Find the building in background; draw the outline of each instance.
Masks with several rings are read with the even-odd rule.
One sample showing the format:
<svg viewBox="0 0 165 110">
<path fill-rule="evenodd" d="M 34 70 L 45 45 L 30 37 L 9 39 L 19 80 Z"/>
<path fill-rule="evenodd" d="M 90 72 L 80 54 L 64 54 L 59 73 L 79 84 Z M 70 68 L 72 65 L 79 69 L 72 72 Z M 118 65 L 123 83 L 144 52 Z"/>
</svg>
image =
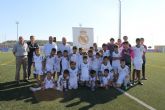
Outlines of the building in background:
<svg viewBox="0 0 165 110">
<path fill-rule="evenodd" d="M 165 45 L 156 45 L 154 46 L 155 52 L 158 52 L 165 53 Z"/>
</svg>

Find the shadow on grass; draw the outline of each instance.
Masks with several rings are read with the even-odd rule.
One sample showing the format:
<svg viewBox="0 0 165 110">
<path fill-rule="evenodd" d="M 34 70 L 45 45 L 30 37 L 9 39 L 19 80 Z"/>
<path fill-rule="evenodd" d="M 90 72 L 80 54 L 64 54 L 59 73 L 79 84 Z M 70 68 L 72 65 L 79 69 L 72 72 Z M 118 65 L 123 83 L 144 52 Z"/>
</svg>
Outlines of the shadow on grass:
<svg viewBox="0 0 165 110">
<path fill-rule="evenodd" d="M 29 87 L 35 82 L 26 82 L 20 81 L 20 82 L 19 86 L 15 81 L 11 81 L 11 82 L 0 83 L 0 101 L 6 101 L 15 100 L 17 101 L 22 100 L 26 101 L 27 100 L 32 99 L 31 101 L 32 103 L 36 103 L 38 102 L 34 99 L 36 98 L 33 98 L 32 94 L 29 90 Z"/>
<path fill-rule="evenodd" d="M 66 105 L 66 107 L 70 107 L 77 106 L 82 103 L 85 102 L 85 103 L 89 103 L 89 105 L 79 108 L 79 110 L 87 110 L 92 107 L 98 104 L 103 104 L 111 101 L 117 98 L 117 96 L 121 95 L 122 93 L 118 91 L 114 88 L 111 88 L 107 90 L 100 88 L 99 88 L 95 91 L 93 92 L 88 89 L 90 88 L 81 88 L 77 90 L 72 90 L 68 92 L 60 102 L 63 103 L 65 103 L 75 99 L 76 98 L 80 99 L 79 100 L 79 101 L 71 103 L 71 104 Z"/>
<path fill-rule="evenodd" d="M 61 104 L 62 102 L 65 106 L 63 107 L 69 108 L 69 109 L 75 106 L 78 106 L 79 110 L 86 110 L 98 104 L 103 104 L 111 101 L 115 99 L 120 95 L 122 94 L 122 93 L 113 88 L 111 88 L 107 90 L 99 88 L 95 89 L 97 90 L 93 92 L 88 89 L 90 88 L 82 87 L 76 90 L 70 90 L 66 92 L 61 92 L 54 90 L 51 89 L 43 91 L 38 91 L 34 93 L 33 93 L 29 90 L 29 86 L 30 88 L 34 82 L 21 82 L 21 84 L 20 85 L 16 85 L 15 82 L 7 82 L 5 83 L 0 83 L 0 101 L 6 101 L 15 100 L 17 101 L 22 100 L 26 103 L 30 102 L 30 103 L 34 104 L 38 103 L 42 101 L 48 101 L 55 100 L 59 98 L 61 99 L 60 102 Z M 78 99 L 80 99 L 76 102 L 72 100 Z M 88 105 L 81 104 L 85 102 L 86 103 L 88 103 Z M 67 104 L 67 105 L 64 104 L 68 103 Z"/>
</svg>

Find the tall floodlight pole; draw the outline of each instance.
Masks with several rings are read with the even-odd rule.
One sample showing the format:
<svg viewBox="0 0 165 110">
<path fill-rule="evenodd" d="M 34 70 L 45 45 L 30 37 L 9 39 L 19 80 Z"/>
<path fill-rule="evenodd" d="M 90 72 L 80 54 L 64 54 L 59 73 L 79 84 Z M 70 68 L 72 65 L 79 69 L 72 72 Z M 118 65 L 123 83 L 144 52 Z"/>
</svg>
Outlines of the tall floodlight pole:
<svg viewBox="0 0 165 110">
<path fill-rule="evenodd" d="M 18 35 L 19 37 L 18 31 L 18 27 L 19 23 L 20 22 L 16 21 L 17 29 L 17 42 L 18 40 Z"/>
<path fill-rule="evenodd" d="M 121 39 L 121 0 L 117 0 L 119 1 L 119 39 Z"/>
</svg>

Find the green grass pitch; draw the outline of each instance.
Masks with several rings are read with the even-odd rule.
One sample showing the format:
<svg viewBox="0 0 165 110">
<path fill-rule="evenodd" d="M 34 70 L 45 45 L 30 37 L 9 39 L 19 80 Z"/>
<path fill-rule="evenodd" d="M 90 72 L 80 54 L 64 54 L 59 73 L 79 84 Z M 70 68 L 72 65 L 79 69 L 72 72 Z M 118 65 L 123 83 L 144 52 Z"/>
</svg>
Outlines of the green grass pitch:
<svg viewBox="0 0 165 110">
<path fill-rule="evenodd" d="M 15 71 L 15 59 L 10 51 L 7 53 L 0 53 L 0 110 L 65 110 L 63 109 L 70 110 L 86 110 L 90 109 L 91 110 L 147 110 L 147 108 L 146 108 L 135 101 L 126 96 L 115 89 L 114 88 L 110 88 L 109 90 L 98 89 L 94 92 L 91 92 L 89 89 L 85 88 L 79 88 L 78 90 L 74 90 L 68 91 L 68 93 L 62 95 L 60 94 L 51 100 L 46 100 L 38 101 L 34 98 L 34 94 L 32 94 L 29 90 L 29 88 L 33 83 L 32 79 L 31 81 L 27 83 L 23 82 L 18 86 L 15 85 L 13 81 L 14 81 Z M 138 85 L 132 88 L 127 91 L 128 93 L 144 102 L 149 105 L 157 109 L 158 110 L 164 110 L 165 108 L 165 83 L 164 85 L 165 79 L 165 54 L 157 53 L 147 53 L 146 73 L 147 75 L 148 80 L 143 81 L 144 85 L 145 86 L 140 86 Z M 52 95 L 56 93 L 53 92 L 48 92 Z"/>
</svg>

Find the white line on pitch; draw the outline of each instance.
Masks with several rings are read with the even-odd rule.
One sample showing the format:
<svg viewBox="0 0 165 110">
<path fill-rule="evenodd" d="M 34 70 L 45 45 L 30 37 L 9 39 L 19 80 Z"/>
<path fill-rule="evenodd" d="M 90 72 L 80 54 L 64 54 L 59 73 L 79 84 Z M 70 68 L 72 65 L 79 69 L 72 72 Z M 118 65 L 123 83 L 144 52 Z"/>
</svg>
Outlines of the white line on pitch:
<svg viewBox="0 0 165 110">
<path fill-rule="evenodd" d="M 133 96 L 119 88 L 116 89 L 125 95 L 132 99 L 138 103 L 142 105 L 150 110 L 157 110 L 144 102 Z"/>
</svg>

